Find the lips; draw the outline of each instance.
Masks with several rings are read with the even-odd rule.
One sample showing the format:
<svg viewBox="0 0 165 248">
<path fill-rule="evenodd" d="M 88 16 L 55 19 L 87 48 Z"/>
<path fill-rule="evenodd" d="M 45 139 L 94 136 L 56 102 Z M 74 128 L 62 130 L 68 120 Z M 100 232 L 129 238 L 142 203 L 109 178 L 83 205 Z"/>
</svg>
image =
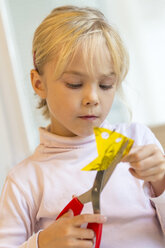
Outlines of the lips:
<svg viewBox="0 0 165 248">
<path fill-rule="evenodd" d="M 98 116 L 92 115 L 85 115 L 83 116 L 79 116 L 79 118 L 86 120 L 94 120 L 98 118 Z"/>
<path fill-rule="evenodd" d="M 81 118 L 82 117 L 90 117 L 88 118 L 92 117 L 96 117 L 97 118 L 99 116 L 91 114 L 86 114 L 88 115 L 82 115 L 78 116 Z"/>
</svg>

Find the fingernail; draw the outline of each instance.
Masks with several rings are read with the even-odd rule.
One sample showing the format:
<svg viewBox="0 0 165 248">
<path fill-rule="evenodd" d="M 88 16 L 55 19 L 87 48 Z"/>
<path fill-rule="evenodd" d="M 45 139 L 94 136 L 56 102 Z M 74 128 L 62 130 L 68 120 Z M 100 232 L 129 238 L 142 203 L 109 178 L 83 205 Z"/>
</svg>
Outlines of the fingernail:
<svg viewBox="0 0 165 248">
<path fill-rule="evenodd" d="M 102 215 L 99 217 L 101 217 L 101 221 L 106 222 L 107 221 L 107 217 Z"/>
<path fill-rule="evenodd" d="M 121 160 L 121 162 L 125 162 L 127 160 L 127 156 L 124 156 Z"/>
<path fill-rule="evenodd" d="M 73 211 L 74 210 L 70 209 L 66 212 L 69 214 L 73 215 Z"/>
</svg>

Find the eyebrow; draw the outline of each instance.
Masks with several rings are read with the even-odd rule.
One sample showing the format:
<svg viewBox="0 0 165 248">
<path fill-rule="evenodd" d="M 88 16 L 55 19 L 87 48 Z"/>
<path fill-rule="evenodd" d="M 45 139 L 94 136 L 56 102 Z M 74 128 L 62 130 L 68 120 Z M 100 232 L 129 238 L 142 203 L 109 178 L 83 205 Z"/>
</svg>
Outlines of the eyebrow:
<svg viewBox="0 0 165 248">
<path fill-rule="evenodd" d="M 88 75 L 80 72 L 78 71 L 70 70 L 72 71 L 65 71 L 64 74 L 72 74 L 85 77 L 88 77 Z M 100 78 L 108 77 L 116 74 L 114 73 L 116 72 L 111 71 L 113 72 L 107 73 L 109 74 L 104 74 L 100 75 Z"/>
</svg>

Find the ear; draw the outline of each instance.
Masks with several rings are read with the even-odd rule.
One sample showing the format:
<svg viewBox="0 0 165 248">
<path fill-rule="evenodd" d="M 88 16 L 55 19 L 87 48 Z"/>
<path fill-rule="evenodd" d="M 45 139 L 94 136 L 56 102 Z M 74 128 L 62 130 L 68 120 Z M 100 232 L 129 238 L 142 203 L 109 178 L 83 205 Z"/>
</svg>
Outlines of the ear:
<svg viewBox="0 0 165 248">
<path fill-rule="evenodd" d="M 32 86 L 37 95 L 38 95 L 43 99 L 47 98 L 46 97 L 46 88 L 45 83 L 44 83 L 42 78 L 39 74 L 35 69 L 32 69 L 30 74 L 31 76 L 31 80 Z"/>
</svg>

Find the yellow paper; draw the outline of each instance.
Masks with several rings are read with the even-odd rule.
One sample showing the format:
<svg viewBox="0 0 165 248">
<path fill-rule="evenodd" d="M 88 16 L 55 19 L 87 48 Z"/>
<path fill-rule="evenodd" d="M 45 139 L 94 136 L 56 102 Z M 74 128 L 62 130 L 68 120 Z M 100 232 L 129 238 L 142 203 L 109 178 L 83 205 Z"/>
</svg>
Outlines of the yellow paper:
<svg viewBox="0 0 165 248">
<path fill-rule="evenodd" d="M 94 130 L 96 141 L 97 149 L 98 153 L 98 157 L 82 169 L 83 170 L 89 171 L 90 170 L 106 170 L 109 166 L 113 160 L 116 156 L 121 147 L 127 140 L 129 141 L 127 146 L 123 153 L 123 156 L 127 154 L 130 150 L 132 146 L 134 141 L 131 139 L 121 134 L 114 131 L 112 131 L 108 129 L 95 127 Z"/>
</svg>

